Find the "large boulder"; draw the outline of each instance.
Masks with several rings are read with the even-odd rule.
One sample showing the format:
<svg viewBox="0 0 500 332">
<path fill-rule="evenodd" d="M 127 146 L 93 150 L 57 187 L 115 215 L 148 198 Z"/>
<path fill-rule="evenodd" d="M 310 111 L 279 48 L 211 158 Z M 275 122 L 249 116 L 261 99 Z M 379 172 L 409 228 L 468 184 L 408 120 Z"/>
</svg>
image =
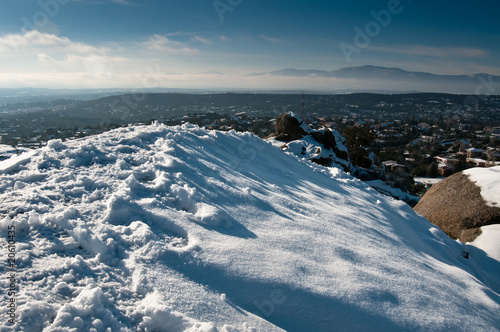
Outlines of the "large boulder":
<svg viewBox="0 0 500 332">
<path fill-rule="evenodd" d="M 421 199 L 414 209 L 433 223 L 439 227 L 452 238 L 459 239 L 463 242 L 469 242 L 474 240 L 481 232 L 479 228 L 487 225 L 500 223 L 500 208 L 487 203 L 481 194 L 481 189 L 466 173 L 456 173 L 431 187 Z"/>
<path fill-rule="evenodd" d="M 308 125 L 304 123 L 300 117 L 291 112 L 280 115 L 276 120 L 275 127 L 276 131 L 275 135 L 275 139 L 282 141 L 288 142 L 294 140 L 300 139 L 309 133 L 310 129 Z"/>
</svg>

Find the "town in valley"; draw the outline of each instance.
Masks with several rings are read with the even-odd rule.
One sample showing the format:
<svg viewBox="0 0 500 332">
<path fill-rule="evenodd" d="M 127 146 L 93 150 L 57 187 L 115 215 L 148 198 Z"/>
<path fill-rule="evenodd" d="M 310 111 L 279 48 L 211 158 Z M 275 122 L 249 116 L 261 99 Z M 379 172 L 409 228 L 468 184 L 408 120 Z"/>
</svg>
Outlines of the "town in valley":
<svg viewBox="0 0 500 332">
<path fill-rule="evenodd" d="M 147 124 L 155 121 L 171 125 L 176 125 L 188 122 L 209 129 L 226 131 L 231 130 L 252 132 L 263 139 L 273 133 L 275 120 L 281 113 L 294 112 L 313 128 L 329 127 L 345 135 L 349 144 L 349 132 L 364 131 L 369 133 L 364 145 L 376 154 L 385 166 L 386 172 L 395 174 L 399 180 L 392 184 L 412 194 L 421 195 L 433 181 L 414 182 L 414 178 L 441 178 L 471 167 L 488 167 L 500 164 L 500 96 L 473 96 L 432 93 L 383 94 L 367 93 L 333 94 L 301 93 L 141 93 L 135 93 L 110 95 L 40 96 L 21 100 L 2 98 L 0 108 L 0 158 L 4 159 L 16 153 L 44 146 L 49 140 L 56 139 L 69 140 L 97 134 L 111 129 L 140 123 Z"/>
</svg>

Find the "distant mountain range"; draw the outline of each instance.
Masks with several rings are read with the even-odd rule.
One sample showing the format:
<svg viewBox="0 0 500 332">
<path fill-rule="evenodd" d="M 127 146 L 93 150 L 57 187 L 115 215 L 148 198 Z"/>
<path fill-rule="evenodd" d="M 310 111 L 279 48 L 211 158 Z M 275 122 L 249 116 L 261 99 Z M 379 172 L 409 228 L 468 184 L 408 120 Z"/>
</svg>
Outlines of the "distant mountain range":
<svg viewBox="0 0 500 332">
<path fill-rule="evenodd" d="M 0 105 L 7 104 L 30 102 L 40 102 L 59 99 L 70 99 L 91 100 L 103 97 L 131 93 L 184 93 L 193 94 L 235 92 L 252 93 L 281 93 L 290 94 L 306 92 L 313 93 L 330 94 L 364 92 L 388 94 L 426 92 L 477 95 L 500 95 L 500 76 L 481 73 L 466 75 L 442 75 L 425 72 L 408 71 L 398 68 L 391 68 L 367 65 L 356 67 L 347 67 L 331 71 L 323 70 L 305 70 L 289 68 L 268 72 L 252 73 L 247 76 L 265 78 L 271 76 L 284 79 L 278 79 L 273 88 L 263 83 L 263 87 L 250 89 L 236 86 L 228 88 L 198 88 L 194 89 L 180 88 L 130 89 L 125 88 L 109 89 L 65 89 L 25 88 L 0 88 Z M 220 71 L 209 71 L 204 74 L 212 74 L 223 75 Z M 287 81 L 296 81 L 292 85 L 287 85 Z"/>
<path fill-rule="evenodd" d="M 346 88 L 353 88 L 358 87 L 375 89 L 380 88 L 392 90 L 413 90 L 423 92 L 441 92 L 475 94 L 491 94 L 500 95 L 500 76 L 491 75 L 482 73 L 467 75 L 441 75 L 424 72 L 416 72 L 408 71 L 398 68 L 390 68 L 367 65 L 358 67 L 347 67 L 332 71 L 318 70 L 303 70 L 288 68 L 270 72 L 262 73 L 254 73 L 249 76 L 262 76 L 267 75 L 276 76 L 314 78 L 332 78 L 342 80 L 354 81 L 354 85 L 346 85 Z"/>
</svg>

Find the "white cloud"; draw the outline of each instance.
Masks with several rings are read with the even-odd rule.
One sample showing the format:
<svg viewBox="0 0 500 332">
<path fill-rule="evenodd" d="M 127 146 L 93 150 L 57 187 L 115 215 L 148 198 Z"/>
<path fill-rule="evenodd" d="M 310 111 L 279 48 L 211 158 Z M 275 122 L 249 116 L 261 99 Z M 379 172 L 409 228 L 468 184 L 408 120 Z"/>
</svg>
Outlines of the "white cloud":
<svg viewBox="0 0 500 332">
<path fill-rule="evenodd" d="M 212 44 L 212 41 L 208 39 L 207 39 L 196 35 L 191 38 L 191 41 L 198 42 L 202 43 L 206 45 Z"/>
<path fill-rule="evenodd" d="M 42 54 L 38 54 L 38 59 L 40 63 L 46 65 L 47 69 L 54 69 L 58 71 L 71 72 L 77 72 L 84 71 L 90 73 L 98 73 L 111 72 L 123 65 L 129 63 L 128 59 L 121 57 L 117 57 L 98 55 L 85 55 L 85 56 L 73 54 L 69 54 L 60 59 L 56 59 L 46 54 L 40 53 Z"/>
<path fill-rule="evenodd" d="M 164 36 L 155 34 L 147 39 L 144 43 L 145 47 L 151 50 L 159 51 L 163 53 L 174 54 L 199 54 L 198 50 L 189 47 L 184 43 L 170 39 Z"/>
<path fill-rule="evenodd" d="M 63 44 L 67 44 L 71 42 L 66 38 L 61 38 L 54 35 L 46 34 L 34 30 L 21 34 L 10 34 L 0 37 L 0 48 L 4 51 L 9 50 L 13 50 L 21 48 L 37 46 L 55 46 Z"/>
<path fill-rule="evenodd" d="M 106 4 L 109 2 L 111 2 L 119 5 L 128 6 L 138 6 L 137 4 L 131 1 L 127 0 L 69 0 L 75 2 L 79 2 L 89 4 L 101 5 Z"/>
<path fill-rule="evenodd" d="M 128 57 L 112 55 L 115 53 L 120 53 L 124 50 L 104 47 L 97 47 L 83 43 L 73 41 L 66 37 L 62 37 L 37 31 L 30 31 L 22 34 L 12 34 L 0 36 L 0 53 L 3 58 L 0 64 L 0 69 L 4 74 L 8 73 L 27 77 L 31 74 L 47 74 L 47 77 L 53 77 L 65 73 L 80 73 L 94 74 L 112 72 L 120 68 L 131 68 Z M 37 80 L 28 80 L 30 85 Z"/>
<path fill-rule="evenodd" d="M 102 48 L 97 48 L 84 43 L 74 42 L 67 38 L 32 30 L 21 34 L 9 34 L 0 37 L 0 50 L 3 56 L 10 57 L 22 53 L 22 55 L 36 54 L 46 52 L 56 52 L 88 54 L 101 54 L 106 53 L 110 49 Z"/>
<path fill-rule="evenodd" d="M 65 87 L 128 87 L 173 86 L 177 84 L 186 86 L 195 82 L 209 82 L 216 81 L 218 76 L 213 73 L 194 74 L 188 72 L 204 70 L 203 66 L 196 67 L 185 62 L 185 57 L 170 57 L 164 55 L 174 55 L 199 54 L 198 50 L 190 47 L 186 44 L 160 35 L 153 35 L 145 41 L 114 44 L 112 47 L 98 47 L 84 43 L 73 41 L 66 37 L 62 37 L 37 31 L 30 31 L 22 34 L 13 34 L 0 36 L 0 55 L 3 59 L 0 63 L 0 86 L 9 87 L 24 86 L 60 88 Z M 167 74 L 149 68 L 162 66 L 169 71 L 174 70 L 184 72 L 179 74 Z M 204 39 L 198 37 L 197 42 L 206 43 Z"/>
<path fill-rule="evenodd" d="M 116 3 L 120 5 L 130 6 L 134 6 L 137 5 L 131 2 L 132 1 L 124 0 L 111 0 L 111 2 Z"/>
<path fill-rule="evenodd" d="M 274 43 L 283 43 L 286 41 L 281 39 L 271 37 L 264 35 L 260 34 L 262 35 L 259 35 L 259 37 L 267 41 Z"/>
</svg>

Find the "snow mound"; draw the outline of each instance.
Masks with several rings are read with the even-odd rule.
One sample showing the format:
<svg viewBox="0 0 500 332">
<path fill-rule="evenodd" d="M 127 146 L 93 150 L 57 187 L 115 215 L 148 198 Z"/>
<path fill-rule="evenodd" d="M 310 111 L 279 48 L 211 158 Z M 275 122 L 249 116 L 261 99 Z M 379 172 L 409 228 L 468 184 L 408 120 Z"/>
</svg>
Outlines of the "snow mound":
<svg viewBox="0 0 500 332">
<path fill-rule="evenodd" d="M 488 205 L 494 207 L 500 207 L 500 166 L 496 166 L 489 168 L 473 168 L 463 171 L 464 174 L 468 175 L 470 180 L 476 184 L 481 190 L 481 195 Z"/>
<path fill-rule="evenodd" d="M 500 241 L 498 241 L 500 238 L 500 225 L 496 224 L 497 225 L 492 225 L 484 226 L 480 229 L 483 231 L 481 235 L 472 242 L 472 245 L 487 252 L 490 257 L 500 262 Z"/>
<path fill-rule="evenodd" d="M 16 326 L 2 319 L 1 330 L 52 331 L 183 331 L 325 331 L 352 330 L 391 331 L 420 330 L 492 331 L 499 328 L 500 295 L 478 264 L 487 255 L 479 249 L 466 259 L 463 254 L 472 247 L 452 240 L 405 204 L 383 195 L 337 168 L 325 168 L 283 153 L 276 147 L 248 133 L 206 131 L 190 124 L 174 127 L 156 124 L 117 129 L 100 135 L 70 142 L 54 141 L 0 174 L 0 232 L 5 235 L 10 227 L 15 226 L 16 256 Z M 2 277 L 0 287 L 7 290 L 9 280 Z M 1 292 L 2 303 L 9 301 L 8 292 Z M 7 265 L 1 265 L 0 274 L 7 275 Z M 2 306 L 1 317 L 6 317 L 6 307 Z"/>
<path fill-rule="evenodd" d="M 481 227 L 482 234 L 471 243 L 470 244 L 470 256 L 474 258 L 475 263 L 479 266 L 481 273 L 482 273 L 487 284 L 498 293 L 500 289 L 500 240 L 500 225 L 498 224 Z"/>
</svg>

